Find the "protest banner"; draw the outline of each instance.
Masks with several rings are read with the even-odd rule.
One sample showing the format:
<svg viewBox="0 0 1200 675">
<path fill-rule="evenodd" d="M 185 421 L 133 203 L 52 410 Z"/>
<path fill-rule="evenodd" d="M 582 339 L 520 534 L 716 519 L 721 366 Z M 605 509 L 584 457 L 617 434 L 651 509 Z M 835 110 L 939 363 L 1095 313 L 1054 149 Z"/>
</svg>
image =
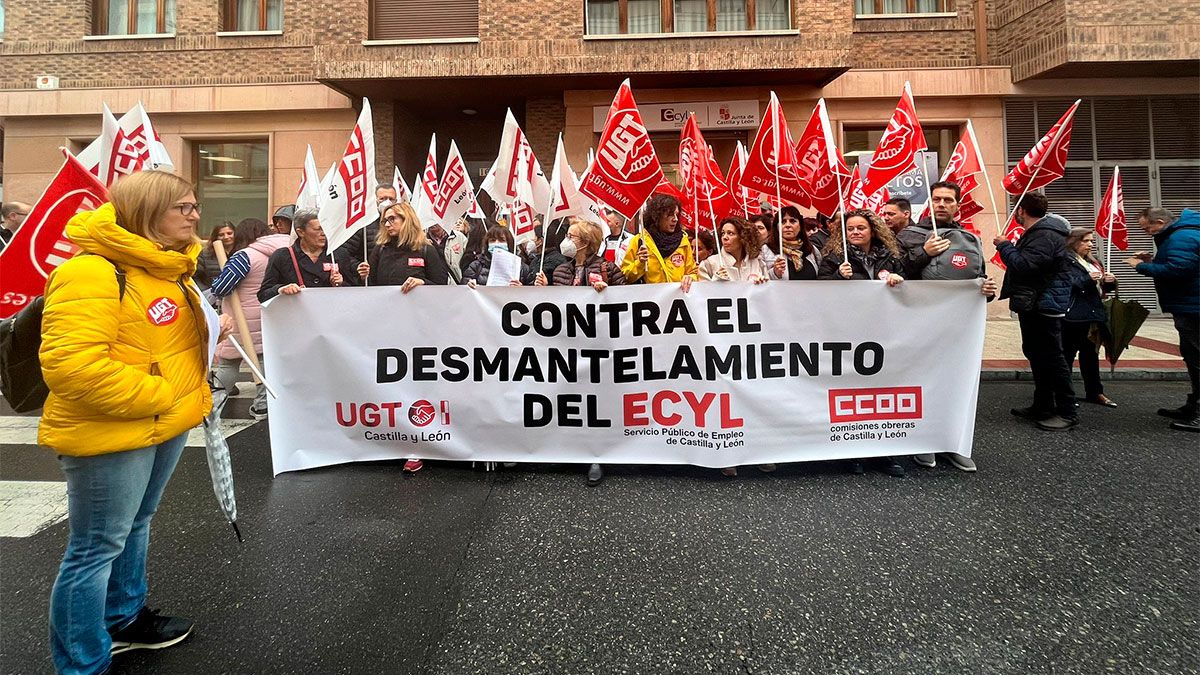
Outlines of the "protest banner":
<svg viewBox="0 0 1200 675">
<path fill-rule="evenodd" d="M 699 283 L 686 295 L 674 285 L 613 286 L 598 294 L 590 288 L 424 287 L 406 295 L 397 287 L 358 289 L 309 289 L 295 296 L 281 296 L 264 305 L 264 354 L 280 397 L 270 401 L 272 457 L 275 474 L 347 462 L 408 458 L 487 461 L 692 464 L 710 467 L 938 452 L 971 453 L 984 332 L 985 302 L 977 281 L 906 282 L 893 289 L 874 281 L 827 282 Z"/>
</svg>

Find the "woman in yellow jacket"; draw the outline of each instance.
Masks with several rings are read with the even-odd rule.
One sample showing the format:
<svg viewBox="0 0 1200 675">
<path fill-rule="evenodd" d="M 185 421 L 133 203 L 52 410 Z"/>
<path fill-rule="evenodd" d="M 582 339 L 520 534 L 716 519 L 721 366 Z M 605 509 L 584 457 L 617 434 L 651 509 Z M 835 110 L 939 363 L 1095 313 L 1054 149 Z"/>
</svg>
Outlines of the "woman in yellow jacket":
<svg viewBox="0 0 1200 675">
<path fill-rule="evenodd" d="M 680 282 L 685 293 L 689 290 L 691 283 L 698 278 L 697 265 L 689 239 L 679 224 L 679 202 L 675 197 L 664 194 L 655 194 L 648 201 L 643 212 L 643 231 L 633 237 L 630 241 L 621 265 L 621 270 L 628 283 L 667 283 Z"/>
<path fill-rule="evenodd" d="M 147 553 L 150 521 L 183 449 L 188 431 L 200 424 L 213 402 L 206 382 L 208 329 L 201 307 L 204 299 L 191 281 L 201 247 L 195 231 L 201 214 L 191 186 L 179 177 L 157 170 L 125 176 L 110 189 L 110 203 L 75 216 L 66 227 L 66 236 L 83 250 L 52 273 L 46 287 L 40 356 L 44 377 L 50 389 L 39 428 L 39 443 L 56 451 L 68 485 L 69 541 L 51 596 L 50 629 L 52 657 L 59 673 L 100 673 L 111 665 L 111 655 L 132 649 L 167 647 L 185 639 L 193 626 L 187 620 L 163 616 L 145 606 Z"/>
</svg>

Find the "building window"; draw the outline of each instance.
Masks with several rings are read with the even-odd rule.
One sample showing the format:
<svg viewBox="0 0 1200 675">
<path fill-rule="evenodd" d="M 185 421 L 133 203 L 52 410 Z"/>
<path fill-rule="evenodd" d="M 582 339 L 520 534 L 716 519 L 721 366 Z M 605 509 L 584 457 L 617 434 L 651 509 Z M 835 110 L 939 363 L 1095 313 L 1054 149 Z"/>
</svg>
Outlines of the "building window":
<svg viewBox="0 0 1200 675">
<path fill-rule="evenodd" d="M 789 0 L 586 0 L 586 34 L 595 35 L 665 33 L 736 32 L 762 30 L 786 30 L 791 26 Z"/>
<path fill-rule="evenodd" d="M 914 14 L 949 13 L 953 11 L 952 0 L 856 0 L 856 15 L 891 15 Z"/>
<path fill-rule="evenodd" d="M 282 30 L 283 7 L 283 0 L 224 0 L 224 13 L 223 30 L 231 32 L 272 31 Z"/>
<path fill-rule="evenodd" d="M 236 223 L 250 217 L 269 220 L 269 195 L 268 186 L 269 164 L 269 146 L 266 139 L 231 141 L 204 141 L 196 143 L 195 170 L 197 199 L 203 206 L 200 234 L 206 237 L 213 227 L 225 221 Z"/>
<path fill-rule="evenodd" d="M 436 3 L 425 0 L 370 0 L 370 37 L 374 40 L 393 40 L 430 41 L 479 38 L 479 0 L 440 0 Z"/>
<path fill-rule="evenodd" d="M 175 0 L 96 0 L 94 35 L 139 35 L 170 34 L 175 32 Z"/>
<path fill-rule="evenodd" d="M 2 39 L 4 34 L 5 22 L 5 5 L 4 0 L 0 0 L 0 39 Z"/>
</svg>

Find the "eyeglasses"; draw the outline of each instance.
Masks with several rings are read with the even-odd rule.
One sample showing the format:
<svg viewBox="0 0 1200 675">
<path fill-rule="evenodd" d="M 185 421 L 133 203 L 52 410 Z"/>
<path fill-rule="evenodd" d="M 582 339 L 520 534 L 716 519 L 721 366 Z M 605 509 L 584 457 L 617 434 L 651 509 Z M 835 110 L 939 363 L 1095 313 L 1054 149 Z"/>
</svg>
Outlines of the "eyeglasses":
<svg viewBox="0 0 1200 675">
<path fill-rule="evenodd" d="M 184 217 L 190 216 L 194 213 L 199 215 L 201 212 L 201 203 L 196 203 L 182 202 L 174 205 L 173 207 L 179 210 Z"/>
<path fill-rule="evenodd" d="M 384 224 L 389 225 L 397 224 L 401 222 L 401 218 L 397 216 L 389 216 L 383 219 Z"/>
</svg>

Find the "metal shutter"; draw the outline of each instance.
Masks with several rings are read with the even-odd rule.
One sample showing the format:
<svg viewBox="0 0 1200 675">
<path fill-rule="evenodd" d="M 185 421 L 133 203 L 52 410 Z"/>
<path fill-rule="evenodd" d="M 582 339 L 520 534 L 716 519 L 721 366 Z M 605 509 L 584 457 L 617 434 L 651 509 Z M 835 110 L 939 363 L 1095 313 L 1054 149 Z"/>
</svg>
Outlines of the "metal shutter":
<svg viewBox="0 0 1200 675">
<path fill-rule="evenodd" d="M 1006 154 L 1009 168 L 1020 160 L 1034 145 L 1039 138 L 1036 133 L 1035 101 L 1022 99 L 1006 101 L 1004 105 Z"/>
<path fill-rule="evenodd" d="M 1093 101 L 1093 111 L 1095 124 L 1096 152 L 1101 161 L 1133 160 L 1138 159 L 1147 160 L 1151 158 L 1150 147 L 1150 115 L 1148 101 L 1144 99 L 1099 99 Z"/>
<path fill-rule="evenodd" d="M 1043 190 L 1048 202 L 1050 211 L 1066 218 L 1073 227 L 1093 227 L 1095 220 L 1095 204 L 1097 200 L 1095 194 L 1093 169 L 1091 165 L 1067 165 L 1064 177 L 1048 185 Z"/>
<path fill-rule="evenodd" d="M 1161 201 L 1161 206 L 1171 211 L 1177 217 L 1183 209 L 1188 208 L 1195 210 L 1200 209 L 1200 164 L 1188 166 L 1158 164 L 1158 178 Z"/>
<path fill-rule="evenodd" d="M 441 0 L 437 2 L 427 2 L 423 0 L 372 0 L 371 21 L 371 38 L 379 40 L 412 40 L 479 37 L 479 0 Z"/>
<path fill-rule="evenodd" d="M 1135 300 L 1153 312 L 1160 311 L 1151 278 L 1137 273 L 1123 262 L 1135 251 L 1154 251 L 1153 239 L 1138 227 L 1137 214 L 1152 204 L 1150 177 L 1148 166 L 1127 166 L 1121 165 L 1122 188 L 1128 233 L 1129 247 L 1127 251 L 1113 250 L 1110 270 L 1118 279 L 1120 297 Z M 1100 166 L 1097 198 L 1097 209 L 1110 180 L 1113 170 L 1112 166 Z M 1097 256 L 1104 262 L 1106 243 L 1097 241 Z"/>
<path fill-rule="evenodd" d="M 1151 104 L 1154 132 L 1154 146 L 1156 159 L 1176 159 L 1197 160 L 1200 156 L 1200 99 L 1193 97 L 1151 99 Z"/>
</svg>

